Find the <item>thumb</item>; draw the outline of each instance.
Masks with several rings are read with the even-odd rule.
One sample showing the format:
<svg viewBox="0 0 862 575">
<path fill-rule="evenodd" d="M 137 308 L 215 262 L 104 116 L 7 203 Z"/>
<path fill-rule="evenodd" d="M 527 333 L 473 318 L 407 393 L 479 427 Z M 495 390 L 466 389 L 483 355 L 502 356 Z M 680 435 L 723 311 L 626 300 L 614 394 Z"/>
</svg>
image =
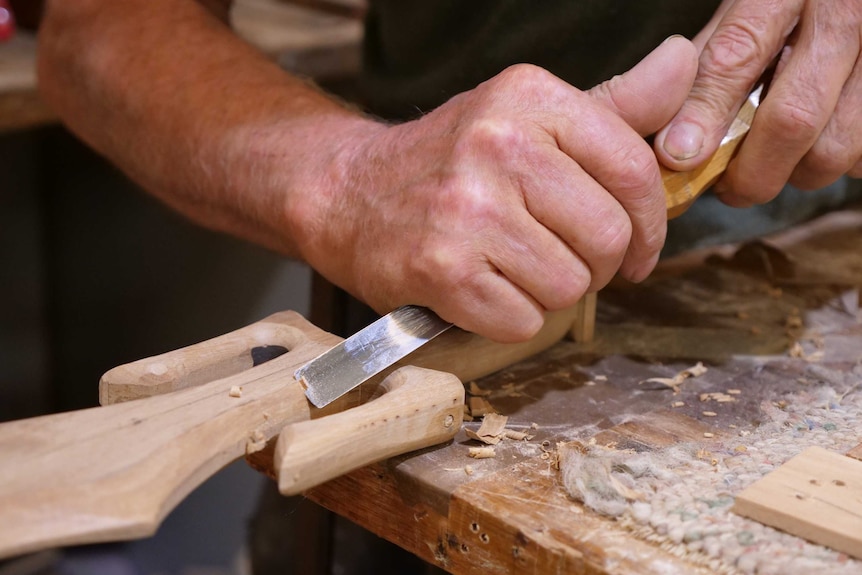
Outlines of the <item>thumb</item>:
<svg viewBox="0 0 862 575">
<path fill-rule="evenodd" d="M 698 52 L 694 45 L 683 36 L 671 36 L 630 70 L 592 88 L 588 93 L 615 112 L 642 136 L 653 134 L 670 121 L 682 106 L 692 87 L 698 69 Z"/>
</svg>

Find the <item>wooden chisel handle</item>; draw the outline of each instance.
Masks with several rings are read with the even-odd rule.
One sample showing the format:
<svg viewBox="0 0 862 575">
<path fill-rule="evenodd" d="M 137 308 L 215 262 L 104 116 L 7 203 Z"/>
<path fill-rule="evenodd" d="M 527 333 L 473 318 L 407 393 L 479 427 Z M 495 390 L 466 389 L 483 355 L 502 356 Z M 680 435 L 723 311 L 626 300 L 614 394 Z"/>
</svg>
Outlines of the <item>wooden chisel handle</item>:
<svg viewBox="0 0 862 575">
<path fill-rule="evenodd" d="M 686 172 L 677 172 L 661 166 L 662 178 L 664 184 L 668 219 L 672 219 L 684 213 L 698 197 L 712 185 L 724 172 L 750 129 L 759 100 L 762 87 L 758 87 L 745 101 L 716 152 L 705 162 L 695 170 Z"/>
<path fill-rule="evenodd" d="M 370 395 L 375 387 L 360 388 L 318 411 L 306 400 L 302 386 L 291 376 L 297 368 L 341 340 L 316 328 L 292 311 L 277 315 L 278 343 L 290 351 L 264 364 L 214 381 L 165 394 L 98 408 L 58 414 L 0 424 L 0 559 L 52 546 L 130 539 L 151 535 L 168 512 L 190 491 L 226 464 L 262 447 L 288 424 L 324 416 L 331 434 L 357 433 L 353 415 L 342 422 L 340 412 L 359 403 L 361 394 Z M 321 481 L 391 455 L 393 449 L 406 451 L 450 438 L 459 428 L 464 386 L 452 375 L 416 369 L 393 373 L 394 383 L 383 383 L 382 388 L 424 389 L 429 408 L 419 412 L 406 412 L 399 401 L 372 402 L 363 413 L 401 423 L 378 450 L 370 439 L 358 457 L 331 449 L 328 458 L 317 460 L 315 480 Z M 188 360 L 194 354 L 184 350 Z"/>
</svg>

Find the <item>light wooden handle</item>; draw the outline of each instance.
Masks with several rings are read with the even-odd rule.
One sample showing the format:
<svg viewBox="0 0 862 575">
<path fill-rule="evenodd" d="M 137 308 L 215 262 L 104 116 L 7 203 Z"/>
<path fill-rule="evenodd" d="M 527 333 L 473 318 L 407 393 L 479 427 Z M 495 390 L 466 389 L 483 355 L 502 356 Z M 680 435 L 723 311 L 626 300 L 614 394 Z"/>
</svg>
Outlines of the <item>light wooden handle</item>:
<svg viewBox="0 0 862 575">
<path fill-rule="evenodd" d="M 324 410 L 315 410 L 306 400 L 302 387 L 292 378 L 293 371 L 341 339 L 313 327 L 300 316 L 292 312 L 281 315 L 282 340 L 290 352 L 263 364 L 226 378 L 167 394 L 115 405 L 0 424 L 0 559 L 49 546 L 136 538 L 152 534 L 163 518 L 185 495 L 220 468 L 243 455 L 252 447 L 275 436 L 286 424 L 348 408 L 359 402 L 356 395 L 345 396 Z"/>
<path fill-rule="evenodd" d="M 697 198 L 723 174 L 748 132 L 752 123 L 756 109 L 756 106 L 749 97 L 744 103 L 730 127 L 728 132 L 718 149 L 707 161 L 695 170 L 687 172 L 677 172 L 661 166 L 662 177 L 664 183 L 668 220 L 679 216 L 686 211 Z"/>
<path fill-rule="evenodd" d="M 363 466 L 400 454 L 444 442 L 455 436 L 463 420 L 464 388 L 460 380 L 451 374 L 414 367 L 403 367 L 389 375 L 380 386 L 382 396 L 353 409 L 324 418 L 291 424 L 282 431 L 275 448 L 274 463 L 280 492 L 286 495 L 294 495 Z"/>
</svg>

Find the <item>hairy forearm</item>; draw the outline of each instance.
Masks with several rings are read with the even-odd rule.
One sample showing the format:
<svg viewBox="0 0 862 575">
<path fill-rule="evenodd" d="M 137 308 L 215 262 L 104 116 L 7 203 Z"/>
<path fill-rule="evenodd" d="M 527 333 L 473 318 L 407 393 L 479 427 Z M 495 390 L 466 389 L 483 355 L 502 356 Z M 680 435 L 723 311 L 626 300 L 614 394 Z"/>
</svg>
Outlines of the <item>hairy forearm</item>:
<svg viewBox="0 0 862 575">
<path fill-rule="evenodd" d="M 304 231 L 296 226 L 298 206 L 308 194 L 329 193 L 339 185 L 341 158 L 351 153 L 350 143 L 381 127 L 349 110 L 300 80 L 292 77 L 234 35 L 218 18 L 192 0 L 79 0 L 75 2 L 49 1 L 40 34 L 39 76 L 41 93 L 74 133 L 122 169 L 141 186 L 202 225 L 237 235 L 294 256 Z"/>
</svg>

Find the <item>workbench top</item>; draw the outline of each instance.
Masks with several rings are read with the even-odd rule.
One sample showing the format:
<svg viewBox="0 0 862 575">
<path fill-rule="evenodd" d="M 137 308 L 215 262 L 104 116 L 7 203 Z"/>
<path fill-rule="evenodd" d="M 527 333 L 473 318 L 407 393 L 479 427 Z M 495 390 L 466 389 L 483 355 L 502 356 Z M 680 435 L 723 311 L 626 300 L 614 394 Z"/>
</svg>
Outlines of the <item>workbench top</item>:
<svg viewBox="0 0 862 575">
<path fill-rule="evenodd" d="M 454 442 L 364 468 L 307 492 L 309 498 L 448 571 L 455 573 L 674 573 L 749 572 L 797 564 L 808 569 L 819 564 L 801 564 L 795 554 L 814 554 L 836 574 L 861 568 L 847 557 L 775 532 L 728 512 L 734 493 L 755 479 L 743 469 L 753 465 L 757 476 L 782 463 L 772 446 L 788 457 L 811 443 L 842 450 L 862 441 L 862 431 L 850 414 L 862 376 L 862 335 L 858 307 L 858 286 L 862 285 L 862 210 L 841 211 L 767 241 L 691 255 L 665 263 L 644 285 L 614 285 L 600 293 L 596 339 L 590 345 L 564 341 L 537 356 L 474 383 L 496 412 L 508 416 L 508 428 L 528 432 L 530 439 L 497 443 L 493 459 L 471 459 L 467 450 L 481 444 L 465 436 L 466 429 L 477 430 L 481 421 L 467 422 Z M 653 454 L 654 476 L 633 482 L 637 493 L 616 512 L 572 499 L 563 473 L 572 450 L 616 457 L 614 465 Z M 703 489 L 676 518 L 654 518 L 672 494 L 676 506 L 685 506 L 685 490 Z M 824 393 L 842 394 L 844 411 L 815 412 Z M 704 520 L 727 532 L 721 537 L 694 536 L 689 528 Z M 671 378 L 701 361 L 707 370 L 676 385 Z M 787 422 L 805 422 L 807 434 Z M 674 464 L 657 470 L 670 454 Z"/>
</svg>

